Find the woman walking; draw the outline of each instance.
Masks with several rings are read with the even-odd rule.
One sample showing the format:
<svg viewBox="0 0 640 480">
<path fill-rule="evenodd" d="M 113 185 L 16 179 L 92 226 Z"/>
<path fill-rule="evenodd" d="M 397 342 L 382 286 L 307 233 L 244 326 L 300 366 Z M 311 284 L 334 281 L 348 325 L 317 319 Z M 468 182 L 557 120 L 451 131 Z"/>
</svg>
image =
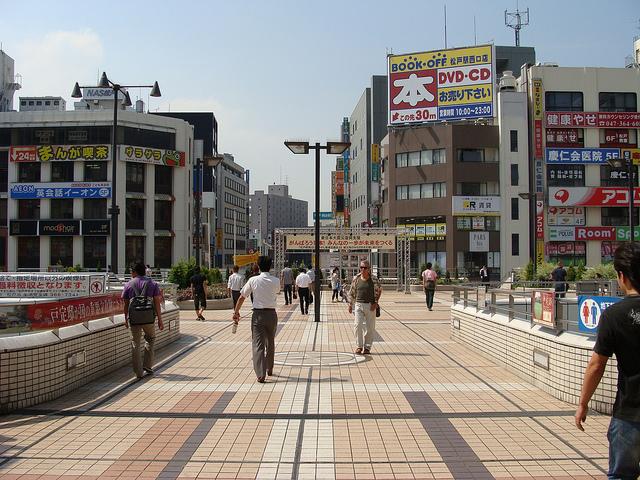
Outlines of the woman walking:
<svg viewBox="0 0 640 480">
<path fill-rule="evenodd" d="M 336 266 L 332 272 L 331 278 L 332 296 L 332 303 L 335 301 L 339 301 L 340 279 L 339 270 Z"/>
<path fill-rule="evenodd" d="M 426 269 L 422 272 L 422 276 L 423 288 L 425 292 L 426 298 L 426 303 L 429 311 L 432 311 L 434 297 L 435 293 L 436 285 L 436 281 L 438 277 L 436 273 L 432 268 L 432 263 L 426 263 Z"/>
</svg>

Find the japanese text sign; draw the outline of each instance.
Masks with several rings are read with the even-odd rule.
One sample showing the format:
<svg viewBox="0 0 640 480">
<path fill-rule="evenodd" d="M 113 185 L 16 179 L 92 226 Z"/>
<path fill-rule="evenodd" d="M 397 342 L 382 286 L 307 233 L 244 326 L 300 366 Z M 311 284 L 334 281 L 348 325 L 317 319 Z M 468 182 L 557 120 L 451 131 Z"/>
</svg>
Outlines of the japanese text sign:
<svg viewBox="0 0 640 480">
<path fill-rule="evenodd" d="M 123 307 L 124 303 L 120 294 L 111 294 L 99 295 L 78 299 L 32 304 L 27 307 L 27 317 L 33 330 L 58 328 L 88 321 L 107 317 L 123 313 Z"/>
<path fill-rule="evenodd" d="M 545 117 L 546 127 L 567 127 L 590 128 L 640 128 L 640 112 L 545 112 Z"/>
<path fill-rule="evenodd" d="M 381 250 L 396 250 L 396 234 L 362 234 L 320 234 L 320 248 L 324 250 L 331 249 L 361 249 L 365 250 L 374 248 Z M 300 234 L 302 235 L 287 235 L 286 240 L 286 249 L 297 250 L 313 250 L 315 247 L 315 235 Z"/>
<path fill-rule="evenodd" d="M 79 273 L 69 274 L 29 273 L 22 274 L 10 273 L 0 274 L 0 298 L 21 298 L 25 297 L 42 298 L 61 298 L 80 297 L 105 293 L 106 274 L 83 274 Z"/>
<path fill-rule="evenodd" d="M 185 167 L 185 152 L 146 147 L 121 145 L 119 158 L 123 161 L 144 163 L 148 163 L 157 165 L 176 166 Z"/>
<path fill-rule="evenodd" d="M 480 214 L 488 216 L 496 216 L 500 215 L 500 197 L 494 196 L 479 196 L 475 197 L 465 196 L 452 196 L 452 214 L 455 216 L 476 216 Z"/>
<path fill-rule="evenodd" d="M 14 199 L 54 199 L 58 198 L 62 199 L 67 198 L 111 198 L 111 184 L 107 182 L 102 182 L 98 183 L 92 182 L 71 182 L 67 183 L 10 183 L 10 197 Z"/>
<path fill-rule="evenodd" d="M 87 160 L 111 160 L 111 147 L 108 145 L 42 145 L 40 146 L 22 146 L 10 147 L 9 152 L 9 158 L 11 162 L 35 162 Z"/>
<path fill-rule="evenodd" d="M 455 120 L 492 117 L 494 113 L 493 99 L 494 57 L 493 45 L 482 45 L 478 46 L 400 55 L 392 55 L 388 56 L 389 100 L 389 124 L 414 124 L 446 120 Z"/>
<path fill-rule="evenodd" d="M 622 299 L 618 297 L 598 296 L 578 296 L 578 310 L 579 330 L 584 332 L 595 333 L 597 330 L 602 313 L 608 307 L 620 301 Z"/>
<path fill-rule="evenodd" d="M 620 158 L 620 149 L 616 148 L 546 148 L 545 153 L 546 163 L 561 163 L 598 164 L 603 164 L 611 159 Z"/>
<path fill-rule="evenodd" d="M 532 307 L 532 321 L 535 323 L 552 328 L 555 328 L 555 292 L 534 290 L 532 293 L 531 303 Z"/>
<path fill-rule="evenodd" d="M 549 187 L 549 204 L 552 206 L 590 206 L 613 207 L 624 207 L 629 205 L 629 191 L 623 187 Z M 636 187 L 634 190 L 634 206 L 640 206 L 640 188 Z"/>
<path fill-rule="evenodd" d="M 536 238 L 540 239 L 544 239 L 544 203 L 540 200 L 536 200 Z"/>
<path fill-rule="evenodd" d="M 557 226 L 583 226 L 586 224 L 585 209 L 582 207 L 549 207 L 547 217 L 548 221 L 548 225 Z"/>
<path fill-rule="evenodd" d="M 542 126 L 543 110 L 543 94 L 542 79 L 533 79 L 533 102 L 534 134 L 534 143 L 535 147 L 534 152 L 535 154 L 534 159 L 542 159 L 543 143 L 543 130 Z"/>
</svg>

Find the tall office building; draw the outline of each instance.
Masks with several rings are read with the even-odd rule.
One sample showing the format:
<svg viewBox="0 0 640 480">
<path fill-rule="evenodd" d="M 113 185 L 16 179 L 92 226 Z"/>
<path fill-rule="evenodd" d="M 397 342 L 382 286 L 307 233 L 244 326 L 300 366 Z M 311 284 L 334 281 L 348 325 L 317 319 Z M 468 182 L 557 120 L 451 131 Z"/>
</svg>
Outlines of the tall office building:
<svg viewBox="0 0 640 480">
<path fill-rule="evenodd" d="M 21 88 L 20 81 L 20 77 L 15 75 L 14 68 L 14 60 L 5 53 L 4 51 L 0 49 L 0 112 L 8 112 L 13 110 L 13 99 L 15 92 Z"/>
<path fill-rule="evenodd" d="M 234 161 L 233 155 L 224 152 L 222 162 L 215 168 L 216 176 L 217 202 L 218 210 L 216 227 L 215 258 L 215 266 L 223 268 L 230 268 L 234 264 L 233 255 L 247 253 L 248 243 L 248 219 L 249 189 L 249 171 Z"/>
</svg>

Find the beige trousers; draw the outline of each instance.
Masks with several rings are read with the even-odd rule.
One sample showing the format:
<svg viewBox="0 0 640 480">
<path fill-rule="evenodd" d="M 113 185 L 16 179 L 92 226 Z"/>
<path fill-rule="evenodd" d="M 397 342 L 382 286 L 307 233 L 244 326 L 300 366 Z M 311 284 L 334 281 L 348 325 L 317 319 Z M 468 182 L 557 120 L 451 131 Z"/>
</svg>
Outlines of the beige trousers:
<svg viewBox="0 0 640 480">
<path fill-rule="evenodd" d="M 375 332 L 375 309 L 371 311 L 371 303 L 364 303 L 356 302 L 354 311 L 355 317 L 354 328 L 356 344 L 356 347 L 361 348 L 370 349 L 372 345 Z"/>
<path fill-rule="evenodd" d="M 137 377 L 140 378 L 143 376 L 143 368 L 152 369 L 154 361 L 155 327 L 155 323 L 151 324 L 137 325 L 130 325 L 132 340 L 132 349 L 133 369 Z M 144 350 L 144 360 L 141 359 L 141 345 L 143 334 L 144 334 L 145 345 Z"/>
</svg>

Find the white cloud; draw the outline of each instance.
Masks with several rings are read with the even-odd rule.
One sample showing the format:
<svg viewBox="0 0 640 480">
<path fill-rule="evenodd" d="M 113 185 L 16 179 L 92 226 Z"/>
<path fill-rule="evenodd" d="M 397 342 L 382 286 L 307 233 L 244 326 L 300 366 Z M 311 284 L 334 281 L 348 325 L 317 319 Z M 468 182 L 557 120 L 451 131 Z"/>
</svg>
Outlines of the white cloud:
<svg viewBox="0 0 640 480">
<path fill-rule="evenodd" d="M 17 46 L 15 54 L 15 70 L 22 75 L 22 90 L 17 93 L 23 96 L 36 96 L 43 95 L 62 96 L 69 100 L 69 96 L 75 82 L 82 84 L 97 82 L 99 71 L 99 67 L 103 61 L 104 49 L 100 37 L 93 31 L 89 29 L 75 31 L 58 31 L 46 33 L 42 36 L 29 38 Z"/>
</svg>

